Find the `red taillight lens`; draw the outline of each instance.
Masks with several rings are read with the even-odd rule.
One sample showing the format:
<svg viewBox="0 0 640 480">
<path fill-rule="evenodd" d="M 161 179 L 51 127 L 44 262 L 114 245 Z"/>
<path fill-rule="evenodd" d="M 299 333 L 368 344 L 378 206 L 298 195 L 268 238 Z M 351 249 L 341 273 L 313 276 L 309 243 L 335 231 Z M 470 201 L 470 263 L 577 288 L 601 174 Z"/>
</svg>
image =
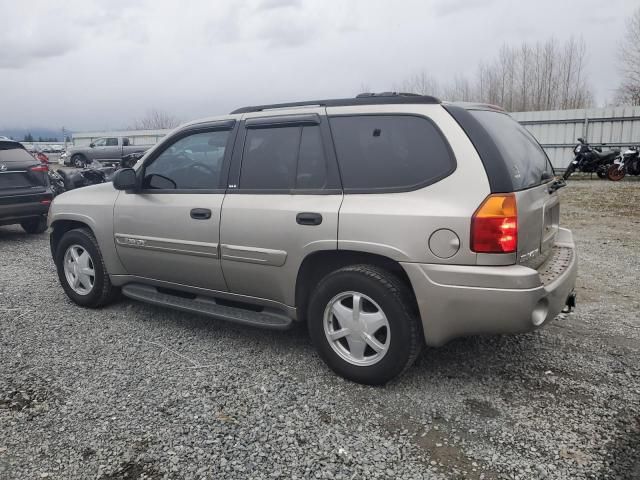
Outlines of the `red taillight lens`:
<svg viewBox="0 0 640 480">
<path fill-rule="evenodd" d="M 46 165 L 38 165 L 30 168 L 31 171 L 34 172 L 47 172 L 48 170 L 48 166 Z"/>
<path fill-rule="evenodd" d="M 507 194 L 494 194 L 487 197 L 473 215 L 471 225 L 471 250 L 480 253 L 514 253 L 517 249 L 517 207 L 514 193 Z"/>
<path fill-rule="evenodd" d="M 52 202 L 52 200 L 48 199 L 44 199 L 46 200 L 42 200 L 39 202 L 43 205 L 47 205 L 47 206 L 51 204 Z"/>
</svg>

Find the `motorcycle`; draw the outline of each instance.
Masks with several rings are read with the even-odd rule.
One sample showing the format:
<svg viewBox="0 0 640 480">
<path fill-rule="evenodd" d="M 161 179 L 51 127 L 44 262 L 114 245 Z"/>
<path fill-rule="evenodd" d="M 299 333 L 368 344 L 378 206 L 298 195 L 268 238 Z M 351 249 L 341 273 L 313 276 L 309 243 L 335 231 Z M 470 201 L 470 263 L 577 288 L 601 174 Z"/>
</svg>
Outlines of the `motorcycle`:
<svg viewBox="0 0 640 480">
<path fill-rule="evenodd" d="M 563 179 L 567 180 L 575 170 L 586 173 L 596 173 L 599 178 L 606 178 L 608 169 L 620 152 L 619 150 L 610 150 L 603 152 L 601 147 L 592 147 L 581 138 L 578 138 L 578 143 L 573 149 L 574 159 L 568 166 L 563 175 Z"/>
<path fill-rule="evenodd" d="M 638 176 L 640 173 L 640 147 L 636 146 L 635 147 L 631 147 L 615 160 L 613 165 L 610 166 L 607 171 L 607 178 L 612 181 L 619 181 L 627 174 Z"/>
<path fill-rule="evenodd" d="M 68 170 L 60 169 L 58 172 L 63 181 L 66 190 L 70 190 L 98 184 L 110 182 L 116 171 L 122 168 L 132 168 L 137 162 L 146 152 L 137 152 L 125 156 L 117 163 L 106 166 L 95 160 L 84 169 Z"/>
<path fill-rule="evenodd" d="M 41 164 L 47 168 L 47 174 L 53 195 L 54 197 L 62 193 L 66 190 L 62 177 L 50 167 L 49 160 L 48 156 L 41 152 L 35 152 L 33 155 Z"/>
</svg>

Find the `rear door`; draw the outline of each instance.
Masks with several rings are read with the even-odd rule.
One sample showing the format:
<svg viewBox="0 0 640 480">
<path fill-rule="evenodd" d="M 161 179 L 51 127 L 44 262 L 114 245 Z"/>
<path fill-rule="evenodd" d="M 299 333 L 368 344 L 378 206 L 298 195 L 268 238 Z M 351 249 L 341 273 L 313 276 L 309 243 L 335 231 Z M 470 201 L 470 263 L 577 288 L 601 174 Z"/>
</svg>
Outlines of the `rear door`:
<svg viewBox="0 0 640 480">
<path fill-rule="evenodd" d="M 337 250 L 338 210 L 343 199 L 324 108 L 305 108 L 303 114 L 273 116 L 273 112 L 247 114 L 239 133 L 229 180 L 229 186 L 222 210 L 221 239 L 222 267 L 230 292 L 270 300 L 293 306 L 295 301 L 295 283 L 299 267 L 305 256 L 316 250 Z"/>
<path fill-rule="evenodd" d="M 553 169 L 545 152 L 532 135 L 521 125 L 506 113 L 488 110 L 471 110 L 470 113 L 485 129 L 495 144 L 504 164 L 511 183 L 511 190 L 516 193 L 518 220 L 518 248 L 516 262 L 536 268 L 551 254 L 559 226 L 560 206 L 558 192 L 549 192 L 549 183 L 554 177 Z M 488 176 L 493 173 L 488 171 Z"/>
</svg>

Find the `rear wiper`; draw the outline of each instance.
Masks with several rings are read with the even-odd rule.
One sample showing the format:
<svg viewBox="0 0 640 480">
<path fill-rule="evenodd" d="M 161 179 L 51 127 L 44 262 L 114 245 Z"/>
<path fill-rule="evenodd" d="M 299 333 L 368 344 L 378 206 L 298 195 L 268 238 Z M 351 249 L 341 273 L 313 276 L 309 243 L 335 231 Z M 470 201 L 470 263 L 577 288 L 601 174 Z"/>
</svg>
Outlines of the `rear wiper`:
<svg viewBox="0 0 640 480">
<path fill-rule="evenodd" d="M 558 178 L 552 182 L 548 188 L 548 193 L 552 193 L 563 187 L 567 186 L 567 184 L 565 180 L 561 178 Z"/>
</svg>

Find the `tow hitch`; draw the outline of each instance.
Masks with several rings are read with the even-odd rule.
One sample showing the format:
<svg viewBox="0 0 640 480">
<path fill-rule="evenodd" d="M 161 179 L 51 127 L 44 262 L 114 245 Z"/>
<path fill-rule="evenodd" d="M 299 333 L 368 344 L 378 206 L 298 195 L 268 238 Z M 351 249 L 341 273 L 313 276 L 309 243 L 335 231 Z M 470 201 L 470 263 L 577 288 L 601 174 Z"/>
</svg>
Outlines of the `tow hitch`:
<svg viewBox="0 0 640 480">
<path fill-rule="evenodd" d="M 572 291 L 567 298 L 565 303 L 565 307 L 563 308 L 562 313 L 568 313 L 572 311 L 575 308 L 576 304 L 577 294 L 573 291 Z"/>
</svg>

